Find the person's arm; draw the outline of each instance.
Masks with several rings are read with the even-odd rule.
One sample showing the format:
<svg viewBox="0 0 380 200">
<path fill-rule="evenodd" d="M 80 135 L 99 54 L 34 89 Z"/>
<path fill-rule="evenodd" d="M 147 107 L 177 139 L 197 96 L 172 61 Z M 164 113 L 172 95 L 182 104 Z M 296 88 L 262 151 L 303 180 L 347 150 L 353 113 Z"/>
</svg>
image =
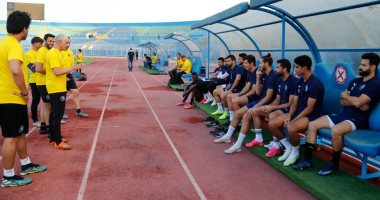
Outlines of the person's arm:
<svg viewBox="0 0 380 200">
<path fill-rule="evenodd" d="M 43 74 L 47 73 L 46 72 L 45 68 L 43 67 L 43 63 L 39 62 L 36 62 L 34 63 L 36 67 L 36 72 Z"/>
<path fill-rule="evenodd" d="M 247 82 L 244 87 L 237 95 L 239 97 L 244 95 L 248 93 L 251 86 L 251 83 L 249 82 Z"/>
<path fill-rule="evenodd" d="M 257 95 L 261 95 L 262 90 L 263 86 L 261 80 L 262 73 L 260 69 L 257 69 L 256 74 L 256 79 L 255 90 Z"/>
<path fill-rule="evenodd" d="M 24 74 L 23 74 L 21 66 L 22 65 L 22 61 L 18 60 L 10 60 L 9 62 L 10 68 L 12 75 L 14 81 L 16 85 L 19 89 L 21 93 L 20 96 L 25 96 L 28 94 L 28 90 L 25 84 Z"/>
<path fill-rule="evenodd" d="M 238 85 L 241 79 L 241 74 L 236 74 L 236 77 L 234 82 L 230 88 L 228 89 L 231 90 L 235 89 Z"/>
<path fill-rule="evenodd" d="M 272 97 L 274 93 L 274 90 L 272 89 L 268 89 L 266 94 L 265 97 L 256 104 L 255 107 L 262 106 L 269 102 Z"/>
<path fill-rule="evenodd" d="M 77 65 L 79 66 L 74 66 L 67 68 L 60 67 L 56 67 L 52 68 L 53 71 L 56 76 L 59 76 L 64 74 L 68 74 L 72 71 L 73 71 L 81 69 L 81 66 Z"/>
<path fill-rule="evenodd" d="M 291 104 L 289 112 L 287 116 L 284 120 L 284 128 L 287 128 L 291 120 L 291 116 L 293 116 L 295 114 L 298 102 L 298 96 L 294 96 L 293 101 Z"/>
<path fill-rule="evenodd" d="M 341 101 L 344 106 L 353 106 L 357 108 L 363 107 L 364 106 L 370 103 L 371 99 L 370 97 L 365 94 L 363 94 L 358 97 L 353 96 L 349 96 L 349 91 L 346 90 L 341 94 L 340 99 Z"/>
<path fill-rule="evenodd" d="M 246 96 L 249 97 L 247 96 L 252 96 L 256 94 L 255 85 L 256 84 L 252 84 L 252 85 L 251 89 L 244 95 Z"/>
</svg>

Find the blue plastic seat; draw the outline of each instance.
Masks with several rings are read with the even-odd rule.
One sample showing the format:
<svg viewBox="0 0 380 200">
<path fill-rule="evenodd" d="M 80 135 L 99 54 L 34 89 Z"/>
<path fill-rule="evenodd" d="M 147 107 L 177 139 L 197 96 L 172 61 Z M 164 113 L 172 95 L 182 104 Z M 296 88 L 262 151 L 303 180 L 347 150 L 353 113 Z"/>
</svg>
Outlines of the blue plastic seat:
<svg viewBox="0 0 380 200">
<path fill-rule="evenodd" d="M 358 130 L 345 135 L 344 140 L 344 142 L 345 146 L 349 147 L 359 152 L 366 154 L 366 155 L 374 157 L 380 154 L 380 132 L 375 131 L 371 130 Z"/>
</svg>

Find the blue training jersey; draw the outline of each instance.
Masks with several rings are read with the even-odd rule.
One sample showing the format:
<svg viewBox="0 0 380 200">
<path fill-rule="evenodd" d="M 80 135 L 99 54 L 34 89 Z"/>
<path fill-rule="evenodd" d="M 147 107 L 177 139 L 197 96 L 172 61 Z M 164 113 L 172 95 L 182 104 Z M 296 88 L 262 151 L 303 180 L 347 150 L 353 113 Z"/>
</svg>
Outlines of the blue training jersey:
<svg viewBox="0 0 380 200">
<path fill-rule="evenodd" d="M 235 89 L 238 91 L 241 91 L 245 85 L 246 83 L 246 70 L 244 69 L 240 66 L 236 65 L 234 69 L 231 69 L 230 78 L 230 82 L 229 82 L 232 86 L 236 79 L 237 74 L 238 75 L 242 76 L 241 77 L 238 84 Z"/>
<path fill-rule="evenodd" d="M 289 75 L 289 76 L 285 81 L 281 78 L 279 78 L 278 86 L 277 91 L 277 95 L 281 96 L 280 97 L 280 101 L 279 105 L 284 104 L 289 102 L 289 96 L 291 95 L 295 95 L 296 87 L 297 89 L 297 84 L 299 80 L 295 77 L 293 75 Z"/>
<path fill-rule="evenodd" d="M 262 99 L 266 96 L 268 89 L 273 89 L 273 94 L 270 100 L 270 101 L 265 103 L 266 105 L 271 103 L 276 97 L 277 88 L 278 84 L 278 78 L 279 78 L 274 71 L 275 70 L 271 70 L 268 75 L 265 71 L 262 75 L 260 80 L 262 85 L 263 85 L 262 91 L 260 95 L 260 99 Z"/>
<path fill-rule="evenodd" d="M 297 115 L 303 111 L 307 106 L 307 105 L 309 98 L 317 99 L 317 101 L 312 112 L 308 115 L 311 116 L 320 116 L 322 113 L 323 107 L 324 87 L 320 80 L 312 74 L 305 82 L 303 78 L 300 78 L 297 84 L 297 87 L 295 95 L 298 96 L 298 101 L 296 110 L 295 114 Z"/>
<path fill-rule="evenodd" d="M 368 119 L 370 115 L 371 111 L 372 111 L 379 101 L 380 97 L 380 91 L 376 91 L 380 89 L 380 80 L 376 78 L 373 78 L 365 82 L 363 77 L 362 77 L 352 80 L 349 84 L 347 90 L 348 91 L 350 92 L 350 96 L 358 97 L 362 95 L 363 94 L 368 96 L 371 100 L 369 104 L 369 110 L 365 111 L 363 111 L 359 108 L 354 107 L 356 106 L 344 106 L 342 112 L 345 116 L 356 119 L 357 120 L 366 124 L 368 123 Z"/>
</svg>

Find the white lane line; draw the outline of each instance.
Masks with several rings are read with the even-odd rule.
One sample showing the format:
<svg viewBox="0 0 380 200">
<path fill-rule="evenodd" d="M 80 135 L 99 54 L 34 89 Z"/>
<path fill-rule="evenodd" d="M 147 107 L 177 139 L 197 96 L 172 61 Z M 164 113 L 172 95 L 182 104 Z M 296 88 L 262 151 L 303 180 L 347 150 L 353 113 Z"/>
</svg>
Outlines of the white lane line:
<svg viewBox="0 0 380 200">
<path fill-rule="evenodd" d="M 104 116 L 104 115 L 108 101 L 110 94 L 114 78 L 116 69 L 116 65 L 115 64 L 112 77 L 104 104 L 101 115 L 100 116 L 97 128 L 94 139 L 92 144 L 91 149 L 88 160 L 86 166 L 84 174 L 82 178 L 82 180 L 79 192 L 78 193 L 77 200 L 82 200 L 84 195 L 88 179 L 90 170 L 91 170 L 91 167 L 94 155 L 96 146 L 100 131 Z"/>
<path fill-rule="evenodd" d="M 99 72 L 103 69 L 105 68 L 101 68 L 93 75 L 85 82 L 77 89 L 79 89 L 83 87 L 88 82 L 94 78 L 97 73 L 98 75 L 98 71 Z M 26 135 L 27 138 L 36 128 L 37 127 L 33 127 Z M 73 95 L 71 94 L 66 100 L 66 101 L 72 97 Z M 2 160 L 2 156 L 0 156 L 0 161 Z"/>
<path fill-rule="evenodd" d="M 152 113 L 160 127 L 166 138 L 172 149 L 181 165 L 190 181 L 197 193 L 200 199 L 205 200 L 207 199 L 195 179 L 190 170 L 181 156 L 179 152 L 168 134 L 166 130 L 163 126 L 156 113 L 146 96 L 140 85 L 137 81 L 135 77 L 132 73 L 130 73 L 139 89 L 150 109 Z"/>
</svg>

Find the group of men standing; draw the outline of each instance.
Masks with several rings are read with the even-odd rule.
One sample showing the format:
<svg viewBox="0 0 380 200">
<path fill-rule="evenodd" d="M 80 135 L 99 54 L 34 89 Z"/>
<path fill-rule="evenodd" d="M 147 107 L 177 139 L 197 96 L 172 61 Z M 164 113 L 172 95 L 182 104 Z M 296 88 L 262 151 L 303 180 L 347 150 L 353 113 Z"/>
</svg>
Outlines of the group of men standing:
<svg viewBox="0 0 380 200">
<path fill-rule="evenodd" d="M 33 98 L 31 107 L 33 123 L 34 126 L 40 126 L 40 134 L 49 134 L 50 140 L 50 144 L 54 147 L 61 150 L 68 150 L 72 148 L 67 143 L 67 139 L 62 138 L 61 131 L 61 121 L 63 117 L 65 109 L 67 89 L 73 91 L 74 97 L 77 97 L 77 110 L 76 114 L 81 117 L 87 117 L 89 116 L 81 111 L 79 105 L 79 92 L 70 73 L 74 71 L 80 70 L 83 65 L 74 65 L 74 57 L 73 52 L 69 49 L 70 43 L 70 38 L 62 33 L 56 36 L 50 34 L 46 34 L 43 41 L 40 37 L 35 37 L 31 40 L 32 44 L 31 50 L 25 55 L 20 41 L 27 39 L 31 19 L 29 14 L 25 12 L 15 11 L 8 16 L 7 23 L 7 29 L 8 35 L 3 38 L 0 42 L 0 124 L 4 139 L 2 151 L 4 171 L 2 180 L 1 187 L 15 186 L 24 185 L 32 182 L 32 179 L 23 177 L 25 175 L 45 171 L 48 167 L 41 165 L 32 163 L 27 153 L 26 140 L 25 136 L 28 132 L 29 128 L 27 107 L 29 94 L 27 85 L 29 81 Z M 15 175 L 14 164 L 17 153 L 20 159 L 21 165 L 21 176 Z M 41 113 L 41 124 L 38 120 L 37 108 L 41 97 L 43 101 Z M 78 62 L 82 61 L 81 51 L 78 57 Z"/>
</svg>

